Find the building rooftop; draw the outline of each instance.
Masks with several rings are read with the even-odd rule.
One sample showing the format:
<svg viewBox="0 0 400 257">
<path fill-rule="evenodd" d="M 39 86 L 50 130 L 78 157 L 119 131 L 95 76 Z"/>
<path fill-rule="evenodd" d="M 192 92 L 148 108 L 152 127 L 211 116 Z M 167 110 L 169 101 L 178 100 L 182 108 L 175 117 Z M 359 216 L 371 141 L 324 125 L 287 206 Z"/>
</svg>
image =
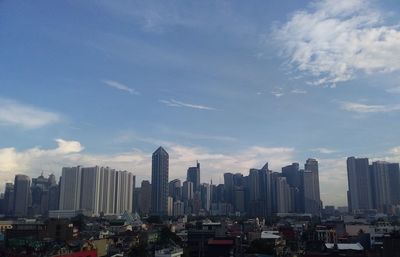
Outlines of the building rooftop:
<svg viewBox="0 0 400 257">
<path fill-rule="evenodd" d="M 340 243 L 336 245 L 339 250 L 347 250 L 362 251 L 364 250 L 363 246 L 359 243 Z M 329 249 L 333 249 L 335 245 L 336 244 L 330 243 L 326 243 L 325 246 Z"/>
</svg>

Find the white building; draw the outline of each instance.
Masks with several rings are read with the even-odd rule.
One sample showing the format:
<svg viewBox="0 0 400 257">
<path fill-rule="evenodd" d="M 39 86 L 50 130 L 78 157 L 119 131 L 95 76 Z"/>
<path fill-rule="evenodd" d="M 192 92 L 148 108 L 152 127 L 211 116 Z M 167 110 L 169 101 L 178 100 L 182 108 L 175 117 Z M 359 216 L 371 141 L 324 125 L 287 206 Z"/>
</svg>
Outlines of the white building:
<svg viewBox="0 0 400 257">
<path fill-rule="evenodd" d="M 173 205 L 173 216 L 177 217 L 185 215 L 184 214 L 184 204 L 183 202 L 178 200 L 179 201 L 175 201 Z"/>
<path fill-rule="evenodd" d="M 89 211 L 95 214 L 99 214 L 100 186 L 100 169 L 97 165 L 96 167 L 81 168 L 81 185 L 82 185 L 80 201 L 80 209 Z"/>
<path fill-rule="evenodd" d="M 60 210 L 80 210 L 81 184 L 81 166 L 75 167 L 64 167 L 62 170 L 62 174 L 60 190 L 60 201 L 59 206 Z"/>
<path fill-rule="evenodd" d="M 60 194 L 60 210 L 83 210 L 94 215 L 98 215 L 101 213 L 108 215 L 117 214 L 121 214 L 125 212 L 132 212 L 133 196 L 133 192 L 135 185 L 135 177 L 132 173 L 125 171 L 117 171 L 108 167 L 97 167 L 99 166 L 84 168 L 79 166 L 70 168 L 63 168 L 62 174 Z"/>
<path fill-rule="evenodd" d="M 168 200 L 167 211 L 167 215 L 169 216 L 173 216 L 174 202 L 173 197 L 169 196 L 168 197 L 167 202 Z"/>
</svg>

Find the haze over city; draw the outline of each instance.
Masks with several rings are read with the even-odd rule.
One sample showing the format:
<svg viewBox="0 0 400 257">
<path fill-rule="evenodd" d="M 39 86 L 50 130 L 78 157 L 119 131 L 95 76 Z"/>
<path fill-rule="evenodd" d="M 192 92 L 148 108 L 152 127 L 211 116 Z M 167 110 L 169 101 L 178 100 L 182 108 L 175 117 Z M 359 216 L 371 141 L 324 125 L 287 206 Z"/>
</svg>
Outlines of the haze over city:
<svg viewBox="0 0 400 257">
<path fill-rule="evenodd" d="M 151 180 L 151 154 L 161 144 L 169 153 L 169 178 L 186 179 L 187 168 L 199 161 L 202 165 L 201 182 L 223 183 L 223 172 L 248 174 L 250 168 L 261 168 L 267 161 L 271 170 L 280 171 L 283 166 L 313 158 L 318 159 L 321 199 L 325 205 L 347 206 L 347 181 L 346 158 L 350 156 L 368 157 L 374 160 L 400 161 L 399 124 L 400 64 L 400 6 L 396 0 L 296 1 L 257 1 L 252 3 L 220 1 L 180 2 L 85 1 L 41 2 L 6 1 L 0 2 L 0 136 L 0 188 L 3 192 L 5 182 L 13 182 L 15 174 L 20 173 L 35 177 L 42 173 L 60 175 L 62 167 L 101 165 L 132 172 L 136 177 L 136 186 L 142 179 Z"/>
</svg>

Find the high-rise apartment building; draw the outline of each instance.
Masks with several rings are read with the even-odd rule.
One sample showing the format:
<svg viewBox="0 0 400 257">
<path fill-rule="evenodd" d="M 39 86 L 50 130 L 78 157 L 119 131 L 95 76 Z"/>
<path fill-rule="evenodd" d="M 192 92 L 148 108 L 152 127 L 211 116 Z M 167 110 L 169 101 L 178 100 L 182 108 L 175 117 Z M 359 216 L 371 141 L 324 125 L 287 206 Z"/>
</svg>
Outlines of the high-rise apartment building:
<svg viewBox="0 0 400 257">
<path fill-rule="evenodd" d="M 106 167 L 89 167 L 85 168 L 78 166 L 79 167 L 63 168 L 62 173 L 60 192 L 60 210 L 84 210 L 94 215 L 105 214 L 121 214 L 125 212 L 132 212 L 133 208 L 133 191 L 135 187 L 135 177 L 132 173 L 125 171 L 119 171 Z"/>
<path fill-rule="evenodd" d="M 88 211 L 96 214 L 100 213 L 100 208 L 99 204 L 102 199 L 100 196 L 100 178 L 101 176 L 100 171 L 100 167 L 96 166 L 94 167 L 87 167 L 81 168 L 81 184 L 80 205 L 80 209 Z"/>
<path fill-rule="evenodd" d="M 62 176 L 60 188 L 60 210 L 80 210 L 81 184 L 81 166 L 75 167 L 64 167 L 62 170 Z"/>
<path fill-rule="evenodd" d="M 168 184 L 169 162 L 169 156 L 167 152 L 160 146 L 152 155 L 152 190 L 151 213 L 158 215 L 167 215 L 168 201 Z"/>
<path fill-rule="evenodd" d="M 389 209 L 391 203 L 390 194 L 389 174 L 388 163 L 380 161 L 375 161 L 377 162 L 373 162 L 369 169 L 370 173 L 371 190 L 372 196 L 372 200 L 374 209 L 376 209 L 381 212 L 387 212 Z"/>
<path fill-rule="evenodd" d="M 369 163 L 368 158 L 362 158 L 348 157 L 347 160 L 348 189 L 348 204 L 350 212 L 355 212 L 361 210 L 368 210 L 373 209 L 373 199 L 371 187 L 371 181 L 369 167 Z"/>
<path fill-rule="evenodd" d="M 303 178 L 304 184 L 304 208 L 306 213 L 310 213 L 314 215 L 320 215 L 322 206 L 320 198 L 319 177 L 319 171 L 318 164 L 317 160 L 313 159 L 307 159 L 304 168 Z"/>
</svg>

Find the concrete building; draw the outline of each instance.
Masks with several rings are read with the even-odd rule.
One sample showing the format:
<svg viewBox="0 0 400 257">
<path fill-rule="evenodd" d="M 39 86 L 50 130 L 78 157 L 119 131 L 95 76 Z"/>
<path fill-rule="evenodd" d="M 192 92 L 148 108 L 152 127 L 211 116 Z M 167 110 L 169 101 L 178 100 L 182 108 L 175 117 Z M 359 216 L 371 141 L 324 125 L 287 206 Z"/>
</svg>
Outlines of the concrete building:
<svg viewBox="0 0 400 257">
<path fill-rule="evenodd" d="M 176 217 L 183 216 L 184 214 L 184 204 L 183 202 L 178 200 L 179 201 L 175 201 L 173 205 L 173 216 Z"/>
<path fill-rule="evenodd" d="M 349 212 L 356 212 L 362 210 L 368 210 L 373 209 L 373 205 L 370 174 L 369 169 L 369 163 L 368 158 L 361 158 L 349 157 L 347 160 L 348 189 L 348 200 Z"/>
<path fill-rule="evenodd" d="M 315 215 L 320 215 L 322 206 L 320 197 L 319 178 L 319 171 L 318 164 L 317 160 L 313 159 L 307 159 L 305 164 L 303 177 L 304 185 L 304 208 L 305 212 Z"/>
<path fill-rule="evenodd" d="M 94 214 L 100 214 L 100 200 L 103 200 L 100 196 L 100 185 L 101 187 L 100 180 L 101 175 L 100 172 L 100 168 L 97 166 L 93 167 L 81 168 L 81 188 L 80 201 L 80 205 L 79 209 L 91 212 Z"/>
<path fill-rule="evenodd" d="M 277 209 L 277 213 L 288 213 L 293 211 L 293 200 L 290 187 L 285 177 L 277 177 L 276 180 L 276 195 Z"/>
<path fill-rule="evenodd" d="M 151 201 L 152 197 L 151 198 L 152 192 L 151 193 L 152 188 L 150 182 L 146 180 L 143 180 L 141 183 L 141 192 L 139 204 L 140 211 L 141 215 L 146 216 L 150 214 L 151 205 Z"/>
<path fill-rule="evenodd" d="M 372 196 L 373 208 L 381 212 L 387 213 L 390 207 L 391 202 L 390 195 L 389 173 L 388 166 L 387 162 L 376 161 L 371 164 L 370 168 L 371 190 Z M 396 186 L 399 187 L 399 184 Z"/>
<path fill-rule="evenodd" d="M 64 167 L 62 170 L 62 176 L 60 190 L 60 210 L 76 210 L 80 209 L 81 185 L 81 166 L 75 167 Z"/>
<path fill-rule="evenodd" d="M 125 171 L 117 171 L 108 167 L 90 167 L 84 168 L 79 166 L 70 168 L 63 168 L 62 175 L 60 193 L 60 210 L 82 210 L 93 215 L 98 215 L 102 213 L 107 215 L 116 214 L 121 214 L 125 212 L 132 212 L 133 208 L 133 191 L 135 187 L 135 177 L 132 173 Z"/>
</svg>

